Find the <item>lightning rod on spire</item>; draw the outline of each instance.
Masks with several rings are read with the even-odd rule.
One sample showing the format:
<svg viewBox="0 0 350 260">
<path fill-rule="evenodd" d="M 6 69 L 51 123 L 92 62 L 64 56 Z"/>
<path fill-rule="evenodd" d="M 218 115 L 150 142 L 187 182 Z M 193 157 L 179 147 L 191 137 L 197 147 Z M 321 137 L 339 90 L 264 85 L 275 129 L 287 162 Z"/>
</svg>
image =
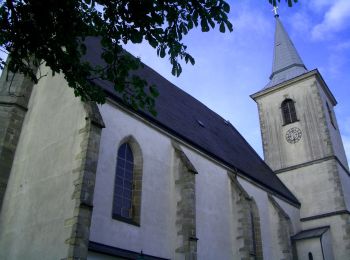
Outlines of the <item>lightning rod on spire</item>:
<svg viewBox="0 0 350 260">
<path fill-rule="evenodd" d="M 278 7 L 279 6 L 274 6 L 272 10 L 274 13 L 274 17 L 279 17 L 279 15 L 277 11 Z"/>
</svg>

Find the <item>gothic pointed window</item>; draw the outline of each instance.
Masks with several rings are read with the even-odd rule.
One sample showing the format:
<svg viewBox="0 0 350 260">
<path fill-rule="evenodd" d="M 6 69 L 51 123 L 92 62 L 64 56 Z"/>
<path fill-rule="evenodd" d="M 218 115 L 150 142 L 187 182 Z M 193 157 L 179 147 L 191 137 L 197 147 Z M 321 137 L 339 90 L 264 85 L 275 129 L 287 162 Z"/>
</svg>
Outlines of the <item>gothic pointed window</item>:
<svg viewBox="0 0 350 260">
<path fill-rule="evenodd" d="M 141 176 L 142 164 L 140 155 L 136 156 L 133 150 L 138 150 L 134 140 L 130 142 L 125 142 L 120 145 L 117 154 L 115 175 L 114 192 L 112 214 L 113 218 L 133 224 L 139 224 L 140 218 L 141 189 L 141 182 L 142 174 Z"/>
<path fill-rule="evenodd" d="M 290 99 L 287 99 L 282 102 L 281 107 L 284 124 L 289 124 L 294 122 L 297 121 L 297 117 L 295 108 L 294 103 L 294 101 Z"/>
</svg>

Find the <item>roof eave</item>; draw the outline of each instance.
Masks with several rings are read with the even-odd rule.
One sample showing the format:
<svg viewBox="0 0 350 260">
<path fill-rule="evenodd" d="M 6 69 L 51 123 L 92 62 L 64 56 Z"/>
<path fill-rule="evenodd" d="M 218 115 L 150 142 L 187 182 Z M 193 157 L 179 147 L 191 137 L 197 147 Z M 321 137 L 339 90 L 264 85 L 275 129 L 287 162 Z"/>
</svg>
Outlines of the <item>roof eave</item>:
<svg viewBox="0 0 350 260">
<path fill-rule="evenodd" d="M 261 90 L 249 96 L 256 102 L 260 97 L 261 97 L 265 95 L 292 84 L 305 79 L 312 76 L 316 76 L 316 77 L 320 83 L 321 86 L 330 100 L 332 101 L 334 107 L 337 103 L 337 101 L 327 85 L 318 69 L 315 69 L 298 76 L 283 82 L 271 87 L 264 89 Z"/>
<path fill-rule="evenodd" d="M 315 70 L 312 70 L 303 74 L 288 80 L 280 83 L 274 86 L 264 89 L 261 90 L 249 96 L 255 101 L 257 101 L 258 97 L 259 99 L 260 97 L 270 93 L 287 86 L 291 84 L 305 79 L 318 73 L 319 74 L 318 70 L 317 69 L 313 69 Z"/>
<path fill-rule="evenodd" d="M 302 203 L 298 200 L 292 192 L 290 192 L 292 196 L 289 197 L 273 188 L 269 187 L 265 184 L 244 171 L 229 163 L 210 152 L 204 148 L 185 137 L 162 124 L 144 112 L 139 110 L 136 110 L 126 104 L 121 98 L 114 94 L 110 92 L 105 90 L 107 97 L 117 103 L 124 110 L 136 115 L 144 120 L 148 123 L 176 138 L 186 144 L 192 147 L 211 158 L 215 161 L 220 163 L 227 168 L 236 172 L 242 177 L 248 179 L 253 182 L 260 186 L 264 187 L 266 191 L 278 197 L 292 205 L 300 209 Z M 280 183 L 288 190 L 289 190 L 284 184 L 281 180 Z M 259 157 L 264 163 L 268 167 L 264 161 Z"/>
</svg>

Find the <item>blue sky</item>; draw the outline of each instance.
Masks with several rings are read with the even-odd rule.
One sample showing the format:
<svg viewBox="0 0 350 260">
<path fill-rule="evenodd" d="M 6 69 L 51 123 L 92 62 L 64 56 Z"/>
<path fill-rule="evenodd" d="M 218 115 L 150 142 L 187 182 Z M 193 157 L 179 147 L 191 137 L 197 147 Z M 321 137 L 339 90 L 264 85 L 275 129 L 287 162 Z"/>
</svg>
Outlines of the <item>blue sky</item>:
<svg viewBox="0 0 350 260">
<path fill-rule="evenodd" d="M 143 44 L 126 46 L 128 50 L 162 75 L 232 123 L 241 133 L 259 154 L 263 157 L 259 123 L 256 103 L 248 96 L 263 88 L 267 84 L 272 65 L 273 42 L 275 23 L 271 6 L 268 1 L 244 0 L 229 1 L 231 6 L 230 19 L 234 26 L 233 32 L 222 34 L 217 30 L 206 33 L 195 30 L 190 32 L 185 39 L 189 51 L 196 59 L 196 65 L 184 65 L 182 74 L 178 78 L 171 75 L 171 68 L 167 59 L 158 58 L 154 49 Z M 306 66 L 310 70 L 318 68 L 339 103 L 335 108 L 337 119 L 343 139 L 344 145 L 348 158 L 350 158 L 350 70 L 350 0 L 301 0 L 290 9 L 282 0 L 279 9 L 280 19 L 284 25 Z"/>
</svg>

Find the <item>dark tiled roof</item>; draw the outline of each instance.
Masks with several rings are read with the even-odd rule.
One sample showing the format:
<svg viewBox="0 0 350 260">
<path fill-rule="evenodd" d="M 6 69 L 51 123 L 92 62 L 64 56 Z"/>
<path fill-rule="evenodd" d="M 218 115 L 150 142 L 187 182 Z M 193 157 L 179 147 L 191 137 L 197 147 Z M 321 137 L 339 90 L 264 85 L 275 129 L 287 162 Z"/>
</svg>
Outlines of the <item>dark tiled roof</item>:
<svg viewBox="0 0 350 260">
<path fill-rule="evenodd" d="M 321 237 L 329 228 L 329 226 L 323 226 L 325 227 L 320 227 L 307 230 L 300 231 L 300 232 L 292 237 L 293 240 L 297 240 L 308 239 L 312 238 Z"/>
<path fill-rule="evenodd" d="M 156 108 L 158 115 L 154 117 L 146 112 L 138 111 L 141 116 L 174 135 L 194 146 L 210 156 L 230 167 L 238 169 L 241 173 L 253 180 L 275 192 L 294 203 L 300 204 L 293 194 L 287 189 L 274 173 L 233 126 L 203 104 L 171 83 L 152 69 L 145 65 L 143 69 L 139 70 L 137 74 L 148 81 L 149 84 L 156 84 L 160 94 L 156 101 Z M 87 43 L 88 51 L 87 59 L 95 63 L 101 62 L 98 41 L 90 39 Z M 100 86 L 114 99 L 118 102 L 122 101 L 115 92 L 111 83 L 104 81 L 94 81 Z"/>
</svg>

